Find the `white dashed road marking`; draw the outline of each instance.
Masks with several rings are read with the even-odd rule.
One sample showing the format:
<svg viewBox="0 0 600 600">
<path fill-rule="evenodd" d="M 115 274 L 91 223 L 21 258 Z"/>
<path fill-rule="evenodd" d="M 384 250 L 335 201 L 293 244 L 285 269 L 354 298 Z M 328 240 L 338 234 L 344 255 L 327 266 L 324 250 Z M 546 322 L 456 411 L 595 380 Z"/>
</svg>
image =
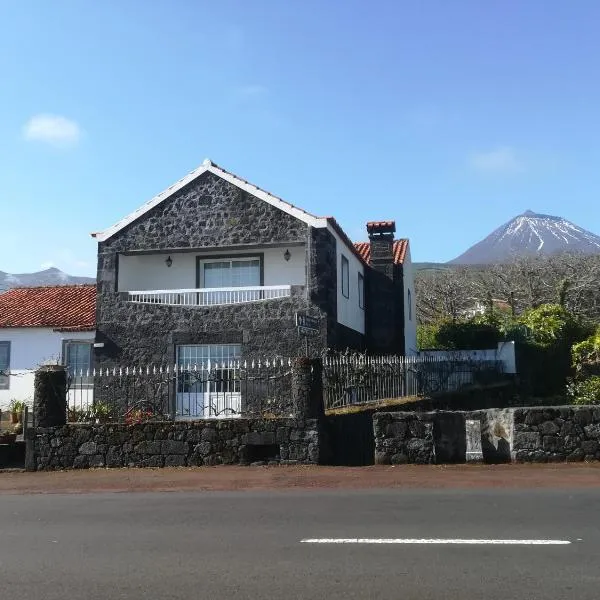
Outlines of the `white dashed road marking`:
<svg viewBox="0 0 600 600">
<path fill-rule="evenodd" d="M 569 540 L 535 539 L 455 539 L 433 538 L 429 539 L 425 538 L 311 538 L 301 540 L 301 543 L 312 544 L 410 544 L 414 545 L 425 544 L 472 545 L 568 545 L 572 543 Z"/>
</svg>

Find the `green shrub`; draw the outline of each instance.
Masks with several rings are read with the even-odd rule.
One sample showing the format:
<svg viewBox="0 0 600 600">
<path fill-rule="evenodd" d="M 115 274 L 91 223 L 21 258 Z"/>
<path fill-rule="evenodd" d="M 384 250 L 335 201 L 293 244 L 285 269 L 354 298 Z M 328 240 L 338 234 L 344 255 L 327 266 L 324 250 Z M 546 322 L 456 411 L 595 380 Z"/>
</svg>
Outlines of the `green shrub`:
<svg viewBox="0 0 600 600">
<path fill-rule="evenodd" d="M 438 349 L 437 333 L 440 325 L 424 324 L 417 326 L 417 346 L 419 350 L 425 350 Z"/>
<path fill-rule="evenodd" d="M 567 387 L 568 394 L 570 399 L 573 404 L 583 405 L 594 404 L 600 404 L 600 375 L 595 375 L 580 381 L 571 381 Z"/>
<path fill-rule="evenodd" d="M 570 347 L 575 343 L 584 339 L 589 333 L 586 327 L 581 324 L 573 315 L 562 306 L 554 304 L 545 304 L 527 311 L 519 319 L 520 324 L 526 327 L 531 341 L 542 346 L 566 346 Z"/>
<path fill-rule="evenodd" d="M 502 335 L 498 328 L 492 324 L 474 321 L 466 321 L 468 322 L 448 323 L 443 323 L 439 328 L 436 337 L 439 345 L 443 348 L 453 350 L 488 349 L 497 347 L 498 342 L 502 340 Z"/>
<path fill-rule="evenodd" d="M 594 334 L 585 340 L 574 345 L 571 353 L 573 365 L 575 369 L 575 374 L 577 378 L 584 378 L 595 375 L 600 375 L 600 328 L 598 328 Z"/>
</svg>

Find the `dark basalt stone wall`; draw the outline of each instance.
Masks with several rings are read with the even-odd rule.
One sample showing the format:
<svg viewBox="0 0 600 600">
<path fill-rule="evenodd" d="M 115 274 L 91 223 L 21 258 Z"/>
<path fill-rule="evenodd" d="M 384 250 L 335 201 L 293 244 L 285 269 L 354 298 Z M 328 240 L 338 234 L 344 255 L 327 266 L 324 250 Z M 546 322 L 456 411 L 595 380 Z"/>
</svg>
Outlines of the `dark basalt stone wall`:
<svg viewBox="0 0 600 600">
<path fill-rule="evenodd" d="M 320 425 L 317 419 L 296 420 L 291 419 L 258 420 L 233 419 L 224 421 L 152 422 L 131 425 L 117 424 L 93 425 L 73 424 L 50 428 L 38 428 L 33 439 L 35 470 L 77 469 L 95 467 L 161 467 L 245 464 L 318 464 L 320 460 Z"/>
</svg>

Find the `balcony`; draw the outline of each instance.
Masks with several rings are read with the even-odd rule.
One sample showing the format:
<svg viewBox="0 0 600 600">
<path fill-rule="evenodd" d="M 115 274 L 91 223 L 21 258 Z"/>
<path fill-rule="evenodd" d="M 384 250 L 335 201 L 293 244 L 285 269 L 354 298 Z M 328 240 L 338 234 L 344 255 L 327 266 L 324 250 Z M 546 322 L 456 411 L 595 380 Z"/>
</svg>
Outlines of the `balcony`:
<svg viewBox="0 0 600 600">
<path fill-rule="evenodd" d="M 190 307 L 201 307 L 231 305 L 258 302 L 288 297 L 292 296 L 292 286 L 288 285 L 272 286 L 235 287 L 229 288 L 206 288 L 132 291 L 125 292 L 127 300 L 132 303 Z"/>
</svg>

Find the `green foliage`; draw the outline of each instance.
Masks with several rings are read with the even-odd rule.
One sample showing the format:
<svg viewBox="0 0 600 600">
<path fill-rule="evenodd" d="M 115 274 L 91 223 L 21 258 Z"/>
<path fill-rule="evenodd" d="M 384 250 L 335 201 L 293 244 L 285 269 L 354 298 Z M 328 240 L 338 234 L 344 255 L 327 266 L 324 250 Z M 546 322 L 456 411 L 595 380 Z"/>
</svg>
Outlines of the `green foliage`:
<svg viewBox="0 0 600 600">
<path fill-rule="evenodd" d="M 556 346 L 570 346 L 574 343 L 583 339 L 587 332 L 585 327 L 568 311 L 563 307 L 557 304 L 543 304 L 524 313 L 518 321 L 527 328 L 531 341 L 541 346 L 547 347 Z"/>
<path fill-rule="evenodd" d="M 453 350 L 484 349 L 495 348 L 502 337 L 498 328 L 492 324 L 473 321 L 453 323 L 445 323 L 440 326 L 437 333 L 438 342 L 445 348 Z"/>
<path fill-rule="evenodd" d="M 17 413 L 21 413 L 25 411 L 26 405 L 25 401 L 18 400 L 16 399 L 12 399 L 9 404 L 9 410 L 12 412 Z"/>
<path fill-rule="evenodd" d="M 572 381 L 567 387 L 567 391 L 572 403 L 580 405 L 596 404 L 600 404 L 600 375 L 595 375 L 580 381 Z"/>
<path fill-rule="evenodd" d="M 483 320 L 472 319 L 468 321 L 458 322 L 446 321 L 432 325 L 419 325 L 417 332 L 417 340 L 419 349 L 462 350 L 495 348 L 503 338 L 502 333 L 496 325 L 487 323 Z"/>
<path fill-rule="evenodd" d="M 524 344 L 520 345 L 517 359 L 522 380 L 529 389 L 530 394 L 544 396 L 561 393 L 570 377 L 576 374 L 572 352 L 573 344 L 578 345 L 589 333 L 589 329 L 564 307 L 557 304 L 545 304 L 525 312 L 518 321 L 527 331 L 527 338 Z M 573 390 L 575 385 L 579 385 L 580 381 L 570 385 Z M 581 393 L 573 391 L 572 394 Z"/>
<path fill-rule="evenodd" d="M 438 349 L 437 333 L 440 325 L 430 324 L 421 324 L 417 326 L 417 346 L 420 350 L 433 349 Z"/>
<path fill-rule="evenodd" d="M 571 352 L 572 360 L 575 371 L 576 377 L 581 378 L 594 375 L 600 375 L 600 326 L 594 334 L 583 341 L 574 345 Z"/>
</svg>

